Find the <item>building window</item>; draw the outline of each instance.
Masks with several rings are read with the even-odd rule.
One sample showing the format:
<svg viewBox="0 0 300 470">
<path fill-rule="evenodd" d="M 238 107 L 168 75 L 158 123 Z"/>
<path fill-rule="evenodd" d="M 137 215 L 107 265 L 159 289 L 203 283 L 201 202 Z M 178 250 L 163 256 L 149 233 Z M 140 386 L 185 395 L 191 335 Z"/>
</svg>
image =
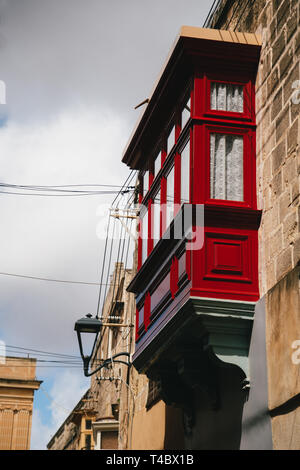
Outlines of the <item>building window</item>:
<svg viewBox="0 0 300 470">
<path fill-rule="evenodd" d="M 92 420 L 90 419 L 86 419 L 85 422 L 85 429 L 87 430 L 91 430 L 92 428 Z"/>
<path fill-rule="evenodd" d="M 168 125 L 168 131 L 165 135 L 164 139 L 160 141 L 160 148 L 155 154 L 156 158 L 151 157 L 150 170 L 144 172 L 142 179 L 140 194 L 140 203 L 146 199 L 145 207 L 142 208 L 140 216 L 139 264 L 139 268 L 143 265 L 149 254 L 156 245 L 169 226 L 177 212 L 180 204 L 190 202 L 190 143 L 188 139 L 179 155 L 179 150 L 176 146 L 178 136 L 183 129 L 187 130 L 187 124 L 191 116 L 191 88 L 186 92 L 184 100 L 180 100 Z M 157 181 L 159 175 L 161 181 Z M 155 189 L 151 195 L 153 189 L 155 184 Z M 154 148 L 158 148 L 157 143 Z"/>
<path fill-rule="evenodd" d="M 212 110 L 232 112 L 243 113 L 244 109 L 244 88 L 242 85 L 238 85 L 227 83 L 215 82 L 211 82 L 211 91 L 210 96 L 211 108 Z"/>
<path fill-rule="evenodd" d="M 167 141 L 167 153 L 169 154 L 175 143 L 175 126 L 174 124 L 170 131 Z"/>
<path fill-rule="evenodd" d="M 149 171 L 147 171 L 144 173 L 143 180 L 143 196 L 144 198 L 149 189 Z"/>
<path fill-rule="evenodd" d="M 165 217 L 165 228 L 167 229 L 171 222 L 173 218 L 174 214 L 174 164 L 166 177 L 166 196 Z"/>
<path fill-rule="evenodd" d="M 190 142 L 188 141 L 181 153 L 181 195 L 180 199 L 181 203 L 189 203 L 190 179 Z"/>
<path fill-rule="evenodd" d="M 85 448 L 86 450 L 90 450 L 91 448 L 91 436 L 92 435 L 89 434 L 85 435 Z"/>
<path fill-rule="evenodd" d="M 160 190 L 156 195 L 153 200 L 153 203 L 151 207 L 152 211 L 152 228 L 153 242 L 153 246 L 155 246 L 159 240 L 160 238 L 160 216 L 161 212 L 160 199 Z"/>
<path fill-rule="evenodd" d="M 138 328 L 140 329 L 141 327 L 144 323 L 144 305 L 139 311 L 138 320 L 139 318 L 138 323 Z"/>
<path fill-rule="evenodd" d="M 210 133 L 210 197 L 213 199 L 240 201 L 244 201 L 243 192 L 243 136 L 239 135 L 215 133 Z"/>
<path fill-rule="evenodd" d="M 191 101 L 190 96 L 183 107 L 181 115 L 181 128 L 183 129 L 191 116 Z"/>
<path fill-rule="evenodd" d="M 154 161 L 154 178 L 156 177 L 159 172 L 161 168 L 161 152 L 159 152 Z"/>
<path fill-rule="evenodd" d="M 144 263 L 147 257 L 148 251 L 147 253 L 148 247 L 148 210 L 146 210 L 143 215 L 141 223 L 142 223 L 142 237 L 141 241 L 142 245 L 142 263 Z"/>
</svg>

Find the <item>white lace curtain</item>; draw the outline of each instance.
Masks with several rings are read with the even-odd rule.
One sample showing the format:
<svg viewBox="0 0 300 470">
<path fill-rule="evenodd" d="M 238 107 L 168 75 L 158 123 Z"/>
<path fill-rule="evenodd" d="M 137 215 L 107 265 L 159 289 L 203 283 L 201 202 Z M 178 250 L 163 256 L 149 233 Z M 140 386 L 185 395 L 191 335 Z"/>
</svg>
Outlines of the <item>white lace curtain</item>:
<svg viewBox="0 0 300 470">
<path fill-rule="evenodd" d="M 243 137 L 239 135 L 212 133 L 210 136 L 210 197 L 214 199 L 230 200 L 235 201 L 243 201 Z"/>
<path fill-rule="evenodd" d="M 243 85 L 237 85 L 221 83 L 211 82 L 211 109 L 216 110 L 220 110 L 227 111 L 243 113 Z"/>
</svg>

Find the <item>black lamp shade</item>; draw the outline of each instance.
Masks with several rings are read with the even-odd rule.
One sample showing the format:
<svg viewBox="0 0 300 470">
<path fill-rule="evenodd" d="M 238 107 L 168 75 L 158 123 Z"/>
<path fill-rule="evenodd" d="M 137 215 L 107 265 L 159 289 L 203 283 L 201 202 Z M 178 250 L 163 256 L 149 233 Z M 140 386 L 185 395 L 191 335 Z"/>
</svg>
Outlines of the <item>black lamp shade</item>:
<svg viewBox="0 0 300 470">
<path fill-rule="evenodd" d="M 100 332 L 102 327 L 102 322 L 98 319 L 90 317 L 84 317 L 80 319 L 79 319 L 75 324 L 74 330 L 78 333 L 92 333 L 96 334 Z"/>
</svg>

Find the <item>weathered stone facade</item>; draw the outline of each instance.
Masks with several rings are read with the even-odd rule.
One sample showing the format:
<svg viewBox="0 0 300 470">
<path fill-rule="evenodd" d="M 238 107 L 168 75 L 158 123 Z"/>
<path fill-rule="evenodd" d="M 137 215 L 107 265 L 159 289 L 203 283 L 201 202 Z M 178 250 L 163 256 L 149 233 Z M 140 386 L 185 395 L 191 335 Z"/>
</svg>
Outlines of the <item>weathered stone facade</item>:
<svg viewBox="0 0 300 470">
<path fill-rule="evenodd" d="M 39 388 L 41 382 L 36 380 L 35 376 L 36 364 L 36 359 L 16 357 L 6 357 L 4 363 L 0 365 L 0 450 L 29 450 L 30 444 L 34 391 Z"/>
<path fill-rule="evenodd" d="M 111 440 L 109 445 L 113 448 L 127 449 L 128 445 L 130 422 L 129 412 L 132 392 L 131 383 L 127 385 L 127 373 L 128 369 L 125 365 L 113 362 L 110 369 L 103 368 L 91 378 L 91 390 L 96 401 L 95 441 L 97 442 L 97 431 L 101 432 L 101 422 L 103 425 L 103 434 L 101 439 L 102 443 L 98 442 L 97 446 L 103 448 L 103 438 L 105 429 L 115 429 L 106 432 L 115 433 L 114 442 Z M 134 347 L 134 324 L 135 308 L 133 296 L 126 291 L 128 285 L 132 278 L 132 271 L 124 268 L 123 263 L 116 263 L 114 272 L 111 278 L 111 284 L 106 296 L 102 314 L 104 323 L 112 323 L 114 320 L 113 316 L 120 316 L 120 321 L 115 321 L 116 325 L 119 323 L 129 325 L 125 327 L 105 327 L 101 335 L 101 344 L 97 347 L 96 361 L 91 365 L 94 370 L 97 366 L 97 360 L 106 359 L 118 353 L 125 352 L 133 353 Z M 126 361 L 126 357 L 120 357 L 119 359 Z M 110 421 L 111 427 L 108 426 Z"/>
<path fill-rule="evenodd" d="M 223 1 L 215 15 L 211 26 L 216 28 L 250 32 L 261 34 L 263 43 L 257 80 L 256 99 L 257 127 L 257 188 L 259 208 L 263 210 L 262 221 L 259 234 L 260 242 L 259 264 L 260 268 L 260 296 L 266 295 L 266 320 L 267 356 L 269 387 L 269 408 L 272 419 L 273 448 L 278 449 L 300 449 L 299 417 L 297 396 L 300 388 L 299 373 L 299 365 L 293 364 L 291 357 L 293 352 L 292 343 L 300 339 L 299 282 L 300 238 L 299 222 L 300 208 L 300 151 L 299 142 L 300 78 L 299 69 L 300 45 L 299 0 L 258 0 L 250 2 Z M 293 406 L 284 407 L 284 403 L 294 399 Z M 276 415 L 275 407 L 281 407 Z"/>
</svg>

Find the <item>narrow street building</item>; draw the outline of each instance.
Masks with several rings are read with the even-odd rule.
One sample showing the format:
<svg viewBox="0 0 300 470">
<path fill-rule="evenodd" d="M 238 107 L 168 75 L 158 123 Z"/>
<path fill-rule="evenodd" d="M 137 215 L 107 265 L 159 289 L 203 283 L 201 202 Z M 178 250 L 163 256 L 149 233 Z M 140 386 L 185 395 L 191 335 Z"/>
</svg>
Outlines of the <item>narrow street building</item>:
<svg viewBox="0 0 300 470">
<path fill-rule="evenodd" d="M 41 381 L 36 380 L 36 359 L 19 357 L 6 357 L 0 364 L 0 450 L 30 450 L 30 443 L 34 392 L 39 389 Z"/>
</svg>

